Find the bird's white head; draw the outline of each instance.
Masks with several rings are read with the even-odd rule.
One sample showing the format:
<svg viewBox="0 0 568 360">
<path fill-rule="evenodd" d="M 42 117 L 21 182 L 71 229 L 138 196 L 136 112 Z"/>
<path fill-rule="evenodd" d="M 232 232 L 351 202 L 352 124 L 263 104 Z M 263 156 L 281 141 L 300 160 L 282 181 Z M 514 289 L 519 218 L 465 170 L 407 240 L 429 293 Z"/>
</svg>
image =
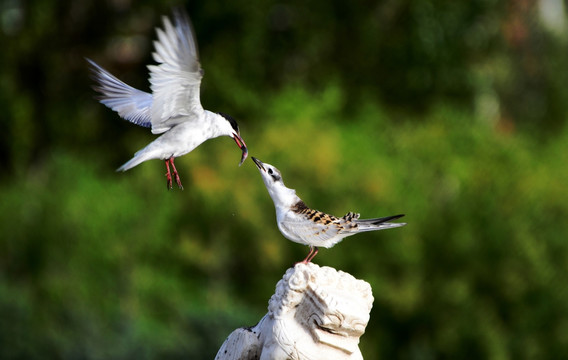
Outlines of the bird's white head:
<svg viewBox="0 0 568 360">
<path fill-rule="evenodd" d="M 233 138 L 236 143 L 242 152 L 242 156 L 239 165 L 240 167 L 248 155 L 248 150 L 246 145 L 243 139 L 240 135 L 239 127 L 235 119 L 229 115 L 222 113 L 218 113 L 223 120 L 219 124 L 222 134 Z"/>
<path fill-rule="evenodd" d="M 254 157 L 252 157 L 253 162 L 255 163 L 262 177 L 264 183 L 276 207 L 290 207 L 295 204 L 300 200 L 296 194 L 295 190 L 287 188 L 284 184 L 280 171 L 272 165 L 265 163 Z"/>
</svg>

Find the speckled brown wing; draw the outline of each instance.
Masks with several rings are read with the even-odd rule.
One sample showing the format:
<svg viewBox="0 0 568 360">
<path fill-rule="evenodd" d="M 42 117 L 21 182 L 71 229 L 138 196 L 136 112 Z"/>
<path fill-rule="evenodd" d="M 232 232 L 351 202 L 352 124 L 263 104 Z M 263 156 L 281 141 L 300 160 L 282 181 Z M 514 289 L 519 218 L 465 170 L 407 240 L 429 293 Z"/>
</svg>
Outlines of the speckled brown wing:
<svg viewBox="0 0 568 360">
<path fill-rule="evenodd" d="M 292 210 L 291 214 L 281 221 L 281 225 L 288 234 L 304 240 L 304 242 L 314 246 L 331 247 L 338 241 L 347 236 L 357 232 L 358 226 L 356 222 L 360 214 L 349 213 L 340 218 L 309 208 L 302 202 L 297 204 Z"/>
</svg>

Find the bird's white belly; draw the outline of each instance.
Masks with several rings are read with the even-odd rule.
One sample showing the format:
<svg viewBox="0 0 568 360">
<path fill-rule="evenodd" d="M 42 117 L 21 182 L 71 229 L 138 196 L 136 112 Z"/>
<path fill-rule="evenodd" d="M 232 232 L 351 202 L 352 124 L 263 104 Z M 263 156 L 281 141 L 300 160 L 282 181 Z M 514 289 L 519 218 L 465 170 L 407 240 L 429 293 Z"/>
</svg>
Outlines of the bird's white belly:
<svg viewBox="0 0 568 360">
<path fill-rule="evenodd" d="M 163 160 L 173 157 L 179 157 L 192 151 L 201 144 L 208 139 L 201 129 L 185 123 L 176 126 L 158 138 L 152 143 L 148 145 L 159 149 L 159 157 Z"/>
<path fill-rule="evenodd" d="M 299 237 L 292 233 L 288 231 L 286 227 L 282 225 L 282 224 L 279 220 L 278 223 L 278 227 L 281 233 L 288 239 L 294 242 L 299 243 L 305 245 L 311 245 L 303 239 L 304 238 Z"/>
<path fill-rule="evenodd" d="M 285 220 L 288 221 L 292 220 L 287 215 L 287 211 L 283 209 L 276 207 L 276 210 L 277 224 L 280 231 L 286 238 L 294 242 L 306 245 L 309 245 L 304 239 L 289 231 L 286 226 L 285 226 L 281 223 Z"/>
</svg>

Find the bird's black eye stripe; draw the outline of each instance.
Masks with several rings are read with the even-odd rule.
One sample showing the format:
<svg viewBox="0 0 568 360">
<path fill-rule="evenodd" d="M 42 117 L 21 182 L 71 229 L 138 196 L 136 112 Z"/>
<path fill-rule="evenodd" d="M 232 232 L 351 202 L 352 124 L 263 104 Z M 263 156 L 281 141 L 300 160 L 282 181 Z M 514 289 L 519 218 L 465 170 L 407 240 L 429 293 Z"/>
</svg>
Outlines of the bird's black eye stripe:
<svg viewBox="0 0 568 360">
<path fill-rule="evenodd" d="M 271 175 L 273 174 L 273 170 L 269 168 L 268 170 L 268 174 Z"/>
</svg>

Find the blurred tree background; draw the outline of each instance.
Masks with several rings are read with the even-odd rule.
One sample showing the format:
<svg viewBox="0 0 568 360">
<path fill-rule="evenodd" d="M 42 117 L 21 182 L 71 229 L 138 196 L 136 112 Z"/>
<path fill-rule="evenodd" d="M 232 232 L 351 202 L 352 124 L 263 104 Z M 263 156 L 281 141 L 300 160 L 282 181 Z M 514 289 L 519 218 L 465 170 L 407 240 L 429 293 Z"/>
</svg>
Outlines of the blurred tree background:
<svg viewBox="0 0 568 360">
<path fill-rule="evenodd" d="M 146 64 L 150 64 L 154 29 L 175 5 L 186 8 L 194 24 L 205 74 L 201 98 L 205 108 L 235 115 L 252 155 L 281 169 L 285 180 L 311 206 L 338 215 L 357 210 L 364 218 L 406 212 L 406 228 L 356 236 L 316 256 L 316 263 L 340 269 L 371 283 L 375 298 L 370 323 L 360 345 L 366 359 L 432 359 L 436 358 L 545 359 L 568 355 L 568 195 L 566 190 L 568 142 L 568 43 L 567 10 L 562 0 L 527 0 L 451 2 L 438 0 L 332 1 L 202 1 L 60 0 L 3 0 L 0 4 L 0 300 L 0 359 L 212 359 L 226 336 L 236 327 L 252 325 L 261 318 L 276 284 L 288 267 L 305 256 L 309 248 L 285 240 L 277 230 L 272 203 L 251 160 L 238 169 L 239 152 L 226 137 L 210 141 L 176 162 L 186 189 L 166 192 L 163 162 L 150 161 L 122 174 L 113 171 L 153 138 L 148 130 L 128 124 L 95 100 L 84 57 L 90 57 L 134 87 L 148 90 Z"/>
</svg>

